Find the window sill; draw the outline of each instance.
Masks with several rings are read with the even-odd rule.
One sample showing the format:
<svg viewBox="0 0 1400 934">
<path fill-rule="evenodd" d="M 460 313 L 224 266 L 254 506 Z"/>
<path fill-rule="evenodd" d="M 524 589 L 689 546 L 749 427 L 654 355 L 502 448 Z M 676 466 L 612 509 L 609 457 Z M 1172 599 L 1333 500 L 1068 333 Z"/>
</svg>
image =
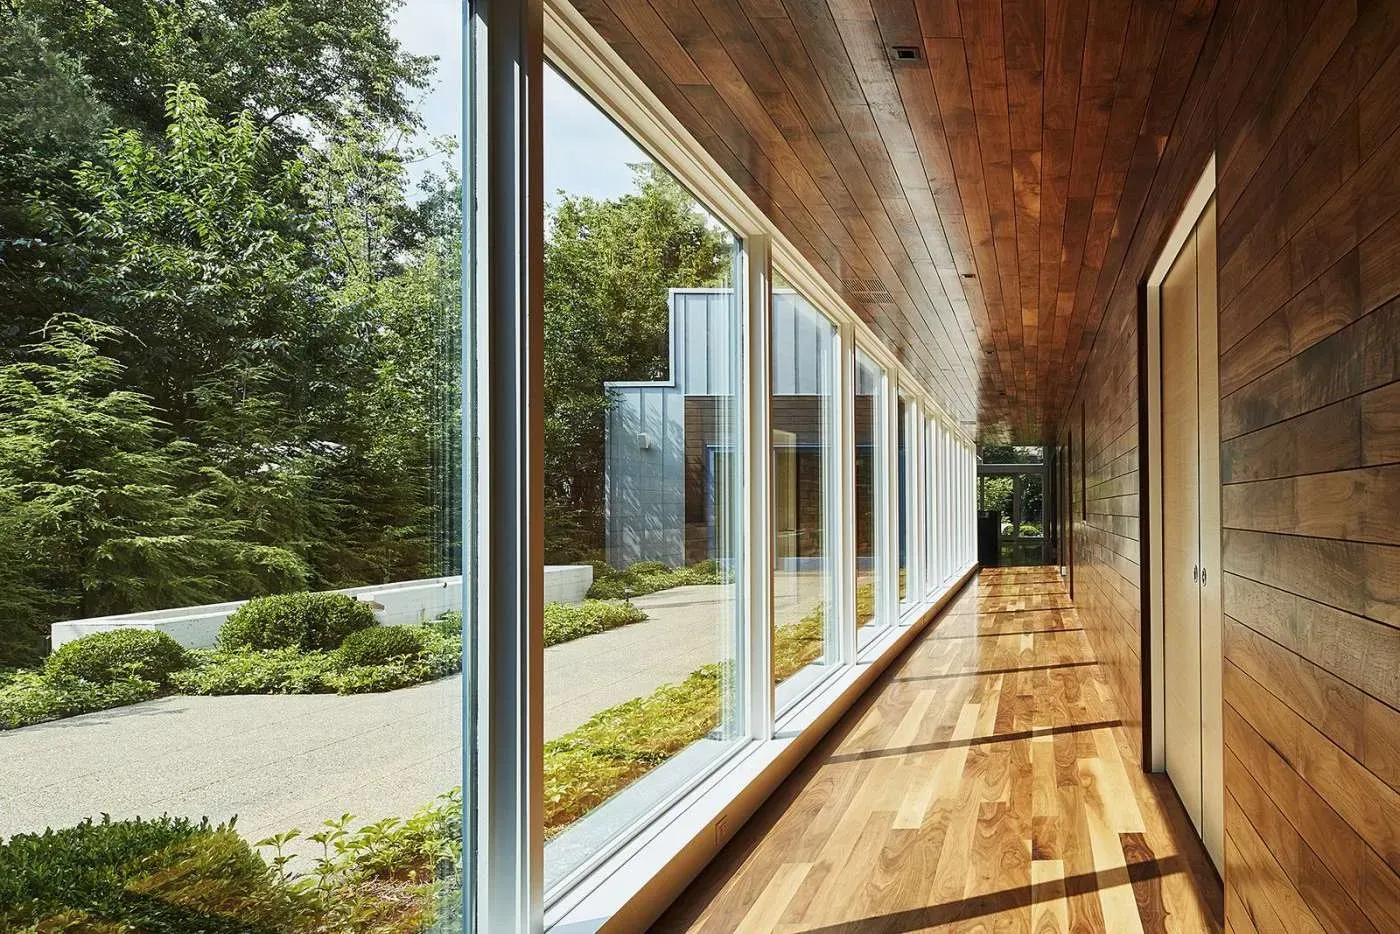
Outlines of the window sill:
<svg viewBox="0 0 1400 934">
<path fill-rule="evenodd" d="M 975 563 L 947 584 L 935 598 L 913 609 L 913 624 L 890 627 L 867 645 L 855 664 L 833 673 L 783 716 L 772 739 L 752 743 L 719 766 L 716 771 L 545 909 L 545 929 L 553 934 L 575 934 L 611 930 L 643 930 L 659 916 L 896 657 L 928 626 L 975 573 Z"/>
</svg>

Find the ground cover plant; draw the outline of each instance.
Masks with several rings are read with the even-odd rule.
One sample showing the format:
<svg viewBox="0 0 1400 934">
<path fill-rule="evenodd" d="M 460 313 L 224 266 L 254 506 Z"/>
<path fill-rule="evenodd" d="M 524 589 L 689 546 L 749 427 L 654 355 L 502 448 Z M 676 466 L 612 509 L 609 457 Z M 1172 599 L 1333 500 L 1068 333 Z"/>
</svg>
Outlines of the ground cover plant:
<svg viewBox="0 0 1400 934">
<path fill-rule="evenodd" d="M 15 836 L 0 844 L 0 930 L 27 932 L 73 931 L 108 932 L 164 931 L 209 934 L 297 934 L 334 931 L 404 934 L 426 930 L 452 912 L 461 886 L 461 797 L 454 790 L 407 819 L 390 818 L 353 829 L 350 814 L 331 821 L 305 837 L 319 846 L 319 857 L 294 874 L 284 848 L 304 835 L 295 829 L 251 845 L 238 834 L 234 823 L 217 825 L 180 818 L 87 821 L 69 828 Z"/>
<path fill-rule="evenodd" d="M 637 562 L 620 571 L 603 562 L 594 562 L 594 580 L 588 592 L 590 599 L 620 599 L 631 596 L 640 596 L 684 585 L 716 584 L 725 583 L 719 564 L 713 560 L 705 560 L 688 566 L 672 567 L 660 562 Z"/>
<path fill-rule="evenodd" d="M 648 619 L 646 613 L 628 602 L 620 601 L 588 599 L 579 604 L 548 603 L 543 610 L 544 643 L 547 647 Z"/>
<path fill-rule="evenodd" d="M 435 680 L 461 671 L 461 615 L 454 612 L 428 624 L 409 626 L 376 626 L 371 608 L 336 594 L 302 594 L 296 602 L 273 597 L 255 599 L 229 617 L 219 635 L 217 649 L 186 651 L 163 633 L 140 630 L 120 630 L 86 636 L 61 646 L 39 669 L 11 671 L 0 679 L 0 729 L 9 729 L 145 701 L 172 693 L 201 695 L 338 693 L 351 694 L 387 691 Z M 297 618 L 288 608 L 305 610 L 304 618 Z"/>
<path fill-rule="evenodd" d="M 697 669 L 679 684 L 665 684 L 649 694 L 603 710 L 573 730 L 547 743 L 544 750 L 545 837 L 552 838 L 584 815 L 719 726 L 723 669 L 718 663 Z M 823 632 L 822 607 L 818 607 L 798 622 L 775 629 L 772 659 L 776 684 L 821 656 Z"/>
</svg>

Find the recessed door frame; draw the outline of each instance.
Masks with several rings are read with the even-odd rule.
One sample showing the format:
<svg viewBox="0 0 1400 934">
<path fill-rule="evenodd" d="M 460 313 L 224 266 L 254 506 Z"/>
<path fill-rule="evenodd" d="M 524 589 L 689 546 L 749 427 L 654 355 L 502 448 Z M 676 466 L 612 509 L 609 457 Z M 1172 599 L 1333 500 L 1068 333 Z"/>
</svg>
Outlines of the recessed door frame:
<svg viewBox="0 0 1400 934">
<path fill-rule="evenodd" d="M 1146 499 L 1143 565 L 1146 573 L 1142 595 L 1143 753 L 1144 767 L 1153 772 L 1166 771 L 1166 685 L 1164 623 L 1164 564 L 1162 362 L 1162 288 L 1167 275 L 1208 209 L 1216 189 L 1216 162 L 1213 154 L 1189 196 L 1143 287 L 1140 301 L 1139 360 L 1141 450 L 1140 479 Z M 1207 661 L 1221 659 L 1220 629 L 1221 615 L 1220 589 L 1218 383 L 1208 378 L 1201 386 L 1200 429 L 1202 450 L 1199 479 L 1202 527 L 1215 529 L 1216 534 L 1203 534 L 1200 541 L 1202 577 L 1201 616 L 1202 710 L 1218 707 L 1220 679 L 1205 677 Z M 1203 718 L 1202 755 L 1203 783 L 1202 836 L 1213 859 L 1220 864 L 1223 809 L 1223 775 L 1218 775 L 1219 755 L 1208 758 L 1205 744 L 1219 738 L 1211 735 L 1212 724 Z M 1218 321 L 1212 313 L 1199 318 L 1198 342 L 1202 361 L 1213 361 L 1208 373 L 1218 373 Z M 1217 261 L 1212 255 L 1210 275 L 1218 275 Z M 1212 254 L 1215 234 L 1211 232 Z"/>
<path fill-rule="evenodd" d="M 1163 628 L 1163 528 L 1161 464 L 1162 460 L 1162 421 L 1161 288 L 1168 272 L 1202 216 L 1216 189 L 1216 162 L 1212 154 L 1162 248 L 1159 257 L 1145 283 L 1140 330 L 1143 340 L 1140 374 L 1143 425 L 1140 470 L 1146 481 L 1146 582 L 1142 595 L 1144 617 L 1142 658 L 1145 687 L 1143 701 L 1144 749 L 1143 762 L 1150 771 L 1165 770 L 1165 682 Z"/>
</svg>

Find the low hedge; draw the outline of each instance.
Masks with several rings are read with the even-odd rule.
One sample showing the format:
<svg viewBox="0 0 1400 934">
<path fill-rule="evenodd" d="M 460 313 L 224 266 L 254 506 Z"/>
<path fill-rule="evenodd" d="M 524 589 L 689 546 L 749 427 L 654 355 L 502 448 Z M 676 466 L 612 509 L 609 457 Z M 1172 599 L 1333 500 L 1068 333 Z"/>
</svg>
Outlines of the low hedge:
<svg viewBox="0 0 1400 934">
<path fill-rule="evenodd" d="M 603 562 L 593 562 L 594 579 L 587 596 L 596 599 L 622 599 L 629 596 L 640 596 L 679 586 L 725 583 L 719 564 L 713 560 L 705 560 L 689 566 L 672 567 L 660 562 L 637 562 L 620 571 Z"/>
<path fill-rule="evenodd" d="M 197 695 L 357 693 L 383 692 L 443 678 L 461 670 L 462 647 L 460 614 L 450 615 L 422 626 L 385 626 L 362 631 L 348 649 L 306 651 L 300 648 L 184 650 L 160 633 L 124 630 L 76 641 L 91 647 L 93 639 L 100 649 L 69 650 L 65 645 L 45 669 L 34 671 L 6 671 L 0 674 L 0 730 L 13 729 L 81 714 L 134 704 L 174 693 Z M 147 655 L 132 658 L 113 649 L 115 645 L 125 652 L 135 645 L 154 646 Z M 175 645 L 183 669 L 171 670 L 175 656 L 168 645 Z M 115 673 L 134 670 L 150 675 L 152 679 Z M 124 635 L 131 632 L 140 638 L 132 640 Z"/>
<path fill-rule="evenodd" d="M 231 614 L 221 627 L 218 636 L 218 646 L 225 650 L 249 649 L 260 650 L 298 648 L 308 651 L 337 649 L 351 633 L 375 626 L 377 622 L 370 605 L 341 593 L 293 593 L 259 597 L 248 601 Z"/>
<path fill-rule="evenodd" d="M 193 652 L 194 665 L 173 677 L 174 687 L 182 693 L 194 695 L 357 693 L 374 693 L 415 685 L 450 675 L 461 670 L 462 637 L 433 624 L 407 627 L 376 627 L 381 630 L 404 629 L 417 647 L 416 655 L 392 657 L 376 663 L 356 664 L 357 654 L 346 655 L 343 651 L 303 651 L 293 648 L 252 651 L 205 650 Z"/>
<path fill-rule="evenodd" d="M 648 618 L 646 613 L 628 602 L 595 600 L 590 599 L 578 604 L 548 603 L 544 609 L 544 643 L 546 647 L 642 621 Z"/>
<path fill-rule="evenodd" d="M 50 677 L 40 670 L 16 673 L 0 689 L 0 729 L 13 729 L 82 714 L 130 705 L 158 697 L 167 692 L 163 685 L 137 678 L 124 678 L 104 684 L 95 684 L 85 681 Z"/>
<path fill-rule="evenodd" d="M 84 681 L 94 684 L 108 684 L 133 678 L 161 684 L 166 683 L 172 674 L 187 665 L 185 650 L 168 634 L 153 630 L 120 629 L 90 634 L 64 644 L 45 660 L 44 670 L 52 678 Z"/>
</svg>

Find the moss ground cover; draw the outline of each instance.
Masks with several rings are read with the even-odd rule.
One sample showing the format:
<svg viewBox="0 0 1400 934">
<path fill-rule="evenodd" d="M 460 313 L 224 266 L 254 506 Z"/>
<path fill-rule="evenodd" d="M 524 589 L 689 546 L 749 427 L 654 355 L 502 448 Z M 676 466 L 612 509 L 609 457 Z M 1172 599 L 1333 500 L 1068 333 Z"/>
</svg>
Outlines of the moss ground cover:
<svg viewBox="0 0 1400 934">
<path fill-rule="evenodd" d="M 681 683 L 664 685 L 645 697 L 634 699 L 604 710 L 574 730 L 546 744 L 544 752 L 546 838 L 552 836 L 719 726 L 722 668 L 716 663 L 697 669 Z M 775 684 L 819 658 L 822 652 L 823 622 L 820 606 L 797 623 L 777 628 L 774 634 L 773 657 Z"/>
</svg>

